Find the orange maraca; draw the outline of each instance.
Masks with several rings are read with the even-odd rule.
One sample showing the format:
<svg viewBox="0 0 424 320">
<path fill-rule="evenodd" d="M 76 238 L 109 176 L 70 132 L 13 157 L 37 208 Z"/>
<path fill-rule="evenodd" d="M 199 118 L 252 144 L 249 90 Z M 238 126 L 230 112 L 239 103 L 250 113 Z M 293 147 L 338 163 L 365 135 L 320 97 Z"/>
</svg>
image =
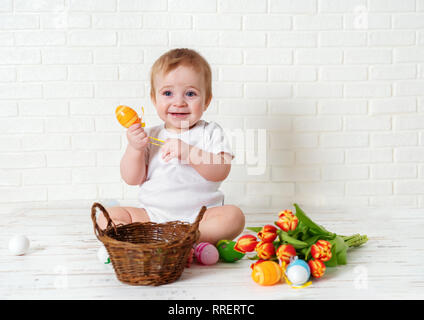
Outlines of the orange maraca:
<svg viewBox="0 0 424 320">
<path fill-rule="evenodd" d="M 141 123 L 142 127 L 144 127 L 144 122 L 142 122 L 138 115 L 136 111 L 129 107 L 124 105 L 119 105 L 116 109 L 115 113 L 116 117 L 120 124 L 126 128 L 128 128 L 132 125 L 136 123 Z"/>
<path fill-rule="evenodd" d="M 281 268 L 277 262 L 271 261 L 264 261 L 253 266 L 253 270 L 251 275 L 253 280 L 257 283 L 261 285 L 266 286 L 273 285 L 280 282 L 282 276 L 282 272 Z"/>
</svg>

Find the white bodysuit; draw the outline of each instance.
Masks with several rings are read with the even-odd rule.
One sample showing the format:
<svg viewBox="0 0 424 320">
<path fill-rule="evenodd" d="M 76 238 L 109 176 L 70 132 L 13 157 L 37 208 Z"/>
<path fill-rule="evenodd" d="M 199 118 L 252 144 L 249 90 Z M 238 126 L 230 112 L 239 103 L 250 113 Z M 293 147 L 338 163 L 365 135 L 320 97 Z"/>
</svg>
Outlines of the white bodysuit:
<svg viewBox="0 0 424 320">
<path fill-rule="evenodd" d="M 193 223 L 197 216 L 202 206 L 211 207 L 222 206 L 224 201 L 224 195 L 219 189 L 221 182 L 208 181 L 199 174 L 195 169 L 175 158 L 166 163 L 161 156 L 161 147 L 149 143 L 146 150 L 146 162 L 148 168 L 146 181 L 140 185 L 139 195 L 140 207 L 145 209 L 151 221 L 159 223 L 178 220 Z M 145 129 L 146 135 L 164 140 L 171 138 L 178 138 L 188 144 L 208 152 L 217 153 L 224 152 L 233 155 L 229 142 L 223 130 L 217 123 L 199 120 L 194 127 L 181 133 L 175 133 L 167 130 L 163 124 Z"/>
</svg>

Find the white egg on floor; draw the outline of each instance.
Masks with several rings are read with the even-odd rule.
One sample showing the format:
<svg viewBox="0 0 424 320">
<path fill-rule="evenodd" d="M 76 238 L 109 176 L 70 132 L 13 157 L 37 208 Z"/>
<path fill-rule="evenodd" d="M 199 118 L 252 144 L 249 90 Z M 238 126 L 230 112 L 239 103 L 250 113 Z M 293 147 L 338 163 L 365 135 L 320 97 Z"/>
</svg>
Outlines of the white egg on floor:
<svg viewBox="0 0 424 320">
<path fill-rule="evenodd" d="M 103 246 L 102 246 L 98 249 L 97 254 L 97 256 L 100 262 L 102 262 L 104 264 L 110 264 L 110 260 L 109 255 L 105 247 Z"/>
<path fill-rule="evenodd" d="M 9 241 L 8 248 L 9 246 L 9 251 L 14 255 L 23 255 L 27 253 L 30 246 L 30 242 L 28 238 L 26 236 L 22 235 L 17 235 L 12 237 Z"/>
</svg>

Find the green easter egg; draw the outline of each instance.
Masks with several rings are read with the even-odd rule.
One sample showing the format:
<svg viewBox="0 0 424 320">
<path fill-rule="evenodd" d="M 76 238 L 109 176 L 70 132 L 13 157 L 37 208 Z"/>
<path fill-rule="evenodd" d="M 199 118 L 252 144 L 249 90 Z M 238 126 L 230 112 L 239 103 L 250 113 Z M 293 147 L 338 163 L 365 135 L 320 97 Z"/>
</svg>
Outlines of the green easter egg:
<svg viewBox="0 0 424 320">
<path fill-rule="evenodd" d="M 219 254 L 220 259 L 226 262 L 234 262 L 243 258 L 246 255 L 243 253 L 241 253 L 233 249 L 236 244 L 237 243 L 235 241 L 225 240 L 221 240 L 217 243 L 217 247 Z"/>
</svg>

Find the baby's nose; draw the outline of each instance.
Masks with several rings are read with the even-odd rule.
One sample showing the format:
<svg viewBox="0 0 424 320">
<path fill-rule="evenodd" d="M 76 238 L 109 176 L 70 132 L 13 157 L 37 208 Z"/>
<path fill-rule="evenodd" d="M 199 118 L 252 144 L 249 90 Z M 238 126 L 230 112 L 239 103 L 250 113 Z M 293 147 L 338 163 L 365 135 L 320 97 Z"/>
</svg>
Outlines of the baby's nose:
<svg viewBox="0 0 424 320">
<path fill-rule="evenodd" d="M 187 104 L 183 96 L 178 96 L 180 95 L 176 96 L 174 102 L 173 100 L 173 105 L 177 107 L 183 107 L 187 105 Z"/>
</svg>

